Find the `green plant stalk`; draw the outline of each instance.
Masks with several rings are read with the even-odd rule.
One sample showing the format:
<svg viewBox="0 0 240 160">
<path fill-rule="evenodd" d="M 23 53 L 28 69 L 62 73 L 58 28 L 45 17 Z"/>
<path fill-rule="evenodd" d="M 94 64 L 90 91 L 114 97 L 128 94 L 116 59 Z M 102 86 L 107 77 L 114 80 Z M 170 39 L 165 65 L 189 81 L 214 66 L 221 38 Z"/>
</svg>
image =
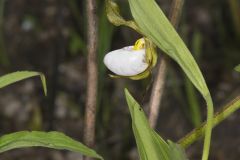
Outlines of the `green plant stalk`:
<svg viewBox="0 0 240 160">
<path fill-rule="evenodd" d="M 214 115 L 213 122 L 213 127 L 214 127 L 220 123 L 227 118 L 237 110 L 240 108 L 240 96 L 238 96 L 226 105 L 218 112 Z M 177 142 L 183 147 L 186 148 L 196 141 L 204 135 L 206 128 L 207 130 L 207 125 L 205 121 L 201 126 L 195 129 L 189 133 L 184 137 Z"/>
<path fill-rule="evenodd" d="M 206 125 L 205 136 L 203 150 L 202 160 L 208 160 L 209 153 L 211 140 L 211 137 L 213 125 L 213 118 L 214 112 L 212 99 L 210 94 L 209 94 L 204 97 L 206 101 L 207 105 L 207 118 Z"/>
</svg>

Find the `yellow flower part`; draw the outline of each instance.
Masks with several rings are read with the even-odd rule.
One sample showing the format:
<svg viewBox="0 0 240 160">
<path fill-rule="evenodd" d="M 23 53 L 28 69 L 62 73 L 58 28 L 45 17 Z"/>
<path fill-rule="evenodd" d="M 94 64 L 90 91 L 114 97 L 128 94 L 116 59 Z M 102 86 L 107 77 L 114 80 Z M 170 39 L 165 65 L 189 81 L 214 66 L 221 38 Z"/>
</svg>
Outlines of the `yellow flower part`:
<svg viewBox="0 0 240 160">
<path fill-rule="evenodd" d="M 145 47 L 145 42 L 144 38 L 142 38 L 136 41 L 134 46 L 133 49 L 136 50 L 144 49 Z"/>
</svg>

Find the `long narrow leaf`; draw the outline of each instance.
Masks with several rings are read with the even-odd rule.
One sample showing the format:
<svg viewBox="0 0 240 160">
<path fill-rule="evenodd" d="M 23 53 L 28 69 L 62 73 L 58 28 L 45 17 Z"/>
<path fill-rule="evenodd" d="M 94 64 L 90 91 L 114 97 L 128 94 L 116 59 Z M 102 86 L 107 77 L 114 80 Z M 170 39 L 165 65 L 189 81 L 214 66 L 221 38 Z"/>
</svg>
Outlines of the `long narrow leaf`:
<svg viewBox="0 0 240 160">
<path fill-rule="evenodd" d="M 186 160 L 186 157 L 182 156 L 178 158 L 178 155 L 185 155 L 184 151 L 183 150 L 179 150 L 179 146 L 173 143 L 172 143 L 170 147 L 169 144 L 164 141 L 150 126 L 146 117 L 142 109 L 132 96 L 130 94 L 127 89 L 125 89 L 125 93 L 127 101 L 131 115 L 132 121 L 132 126 L 137 145 L 139 153 L 141 160 Z M 172 155 L 175 154 L 177 155 Z"/>
<path fill-rule="evenodd" d="M 57 132 L 47 132 L 31 131 L 33 132 L 26 131 L 23 131 L 19 132 L 13 133 L 0 137 L 0 153 L 10 150 L 18 148 L 35 147 L 44 147 L 62 150 L 67 150 L 75 152 L 78 152 L 84 155 L 92 157 L 99 159 L 104 159 L 93 150 L 87 147 L 81 143 L 76 141 L 65 135 L 61 133 Z"/>
<path fill-rule="evenodd" d="M 36 76 L 40 76 L 40 77 L 42 84 L 45 95 L 47 95 L 47 91 L 46 82 L 45 76 L 42 73 L 30 71 L 17 71 L 19 72 L 15 72 L 8 74 L 5 75 L 0 77 L 0 88 L 2 88 L 19 81 L 29 78 Z"/>
<path fill-rule="evenodd" d="M 190 52 L 182 40 L 157 4 L 154 0 L 129 0 L 130 8 L 133 16 L 142 33 L 151 40 L 161 49 L 179 64 L 185 73 L 191 81 L 203 96 L 207 103 L 208 114 L 207 115 L 207 126 L 204 143 L 203 160 L 207 160 L 209 152 L 211 135 L 213 114 L 213 106 L 211 97 L 207 86 L 200 70 L 197 64 L 192 56 Z"/>
</svg>

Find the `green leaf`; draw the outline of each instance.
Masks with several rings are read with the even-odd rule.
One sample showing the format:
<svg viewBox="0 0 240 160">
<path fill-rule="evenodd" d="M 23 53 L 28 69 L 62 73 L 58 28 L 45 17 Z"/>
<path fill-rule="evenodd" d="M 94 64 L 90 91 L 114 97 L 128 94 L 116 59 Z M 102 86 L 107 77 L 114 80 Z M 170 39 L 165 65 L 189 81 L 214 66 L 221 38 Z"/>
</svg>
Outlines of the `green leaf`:
<svg viewBox="0 0 240 160">
<path fill-rule="evenodd" d="M 87 147 L 81 143 L 76 141 L 65 135 L 61 133 L 57 132 L 47 132 L 31 131 L 33 132 L 26 131 L 22 131 L 20 132 L 13 133 L 0 137 L 0 153 L 10 150 L 18 148 L 35 147 L 43 147 L 62 150 L 70 150 L 68 151 L 78 152 L 84 155 L 99 159 L 104 159 L 93 150 Z"/>
<path fill-rule="evenodd" d="M 240 72 L 240 64 L 238 65 L 234 68 L 237 72 Z"/>
<path fill-rule="evenodd" d="M 132 126 L 137 145 L 141 160 L 185 160 L 187 159 L 183 157 L 175 158 L 179 155 L 184 155 L 184 151 L 179 149 L 180 146 L 176 145 L 173 145 L 174 143 L 170 146 L 151 128 L 145 115 L 142 109 L 132 96 L 130 94 L 126 88 L 125 90 L 125 94 L 130 112 L 132 120 Z M 170 157 L 174 158 L 176 159 L 170 159 L 172 158 Z"/>
<path fill-rule="evenodd" d="M 121 16 L 119 7 L 118 6 L 116 3 L 110 0 L 105 0 L 106 6 L 106 11 L 108 19 L 111 23 L 117 26 L 124 25 L 129 27 L 140 33 L 140 31 L 138 27 L 134 21 L 126 20 Z"/>
<path fill-rule="evenodd" d="M 47 91 L 46 80 L 45 76 L 41 73 L 40 72 L 26 71 L 17 71 L 19 72 L 15 72 L 8 74 L 5 75 L 0 77 L 0 88 L 2 88 L 19 81 L 32 77 L 36 76 L 40 76 L 40 77 L 42 84 L 45 95 L 47 95 Z"/>
<path fill-rule="evenodd" d="M 207 127 L 205 135 L 203 156 L 202 160 L 206 160 L 208 159 L 210 144 L 212 126 L 213 114 L 213 106 L 211 97 L 207 86 L 200 70 L 197 64 L 192 56 L 190 52 L 182 40 L 157 4 L 154 0 L 129 0 L 130 8 L 133 16 L 142 33 L 151 40 L 161 49 L 179 64 L 185 73 L 194 85 L 204 97 L 207 103 L 207 107 L 208 111 L 207 116 Z"/>
<path fill-rule="evenodd" d="M 144 1 L 146 0 L 129 0 L 131 11 L 133 16 L 140 28 L 143 33 L 149 38 L 161 49 L 171 57 L 178 62 L 179 66 L 180 65 L 191 80 L 203 95 L 209 94 L 203 77 L 197 65 L 190 52 L 186 46 L 164 14 L 158 6 L 154 0 Z"/>
</svg>

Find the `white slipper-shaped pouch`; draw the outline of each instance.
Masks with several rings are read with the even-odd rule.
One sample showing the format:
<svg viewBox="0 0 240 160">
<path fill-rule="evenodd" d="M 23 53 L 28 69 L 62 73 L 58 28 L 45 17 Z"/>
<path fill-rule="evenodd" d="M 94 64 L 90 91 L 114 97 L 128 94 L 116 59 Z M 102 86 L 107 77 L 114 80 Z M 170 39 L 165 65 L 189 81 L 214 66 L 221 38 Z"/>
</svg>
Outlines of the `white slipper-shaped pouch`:
<svg viewBox="0 0 240 160">
<path fill-rule="evenodd" d="M 135 80 L 146 78 L 150 73 L 150 69 L 155 65 L 156 61 L 156 55 L 151 55 L 157 53 L 149 53 L 153 51 L 154 50 L 147 48 L 146 50 L 145 46 L 149 46 L 150 45 L 145 45 L 145 40 L 142 38 L 137 41 L 134 46 L 130 46 L 120 49 L 112 51 L 105 55 L 104 59 L 104 63 L 108 69 L 116 75 L 109 75 L 112 77 L 124 77 L 129 78 Z M 155 58 L 154 63 L 153 65 L 153 57 Z"/>
<path fill-rule="evenodd" d="M 108 53 L 104 58 L 104 63 L 110 71 L 111 71 L 117 75 L 122 76 L 133 76 L 141 73 L 145 71 L 148 67 L 148 65 L 145 59 L 146 54 L 144 53 L 146 52 L 145 49 L 135 50 L 132 49 L 135 47 L 131 46 L 129 46 L 121 49 L 115 50 Z"/>
</svg>

